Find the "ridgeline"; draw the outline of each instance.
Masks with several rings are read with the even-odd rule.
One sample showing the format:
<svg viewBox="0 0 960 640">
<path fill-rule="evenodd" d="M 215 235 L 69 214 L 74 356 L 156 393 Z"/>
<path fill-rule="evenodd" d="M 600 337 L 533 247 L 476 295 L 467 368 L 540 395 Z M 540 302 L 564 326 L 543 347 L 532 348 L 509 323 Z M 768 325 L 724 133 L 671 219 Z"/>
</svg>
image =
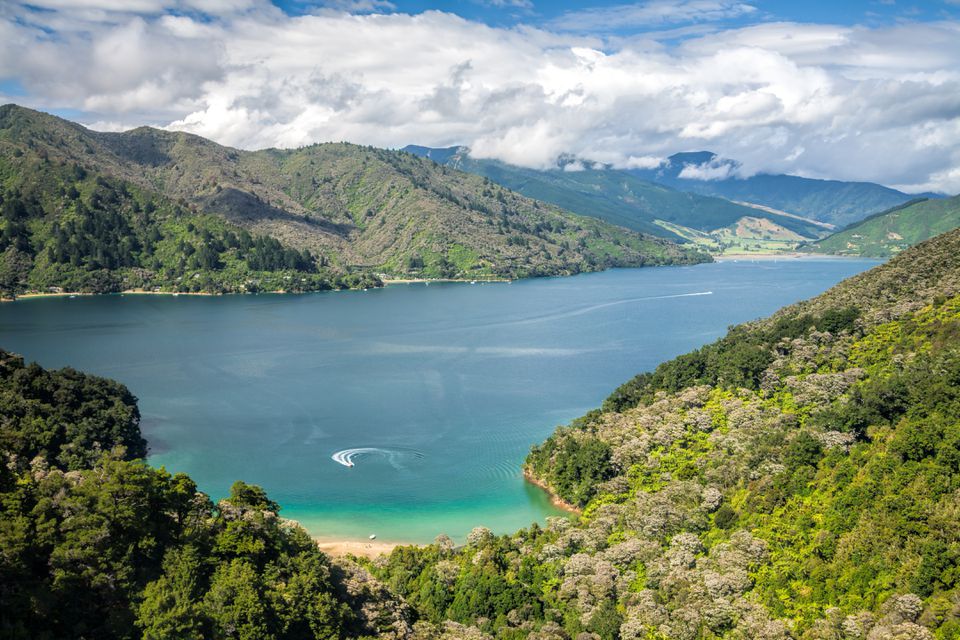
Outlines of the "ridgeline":
<svg viewBox="0 0 960 640">
<path fill-rule="evenodd" d="M 243 151 L 224 147 L 197 136 L 143 127 L 122 133 L 98 133 L 62 119 L 13 105 L 0 106 L 0 293 L 10 295 L 30 291 L 114 292 L 129 289 L 202 292 L 297 291 L 379 285 L 379 276 L 480 279 L 561 275 L 619 267 L 696 263 L 711 259 L 691 249 L 526 198 L 478 177 L 450 169 L 406 153 L 345 144 L 321 144 L 294 150 Z"/>
</svg>

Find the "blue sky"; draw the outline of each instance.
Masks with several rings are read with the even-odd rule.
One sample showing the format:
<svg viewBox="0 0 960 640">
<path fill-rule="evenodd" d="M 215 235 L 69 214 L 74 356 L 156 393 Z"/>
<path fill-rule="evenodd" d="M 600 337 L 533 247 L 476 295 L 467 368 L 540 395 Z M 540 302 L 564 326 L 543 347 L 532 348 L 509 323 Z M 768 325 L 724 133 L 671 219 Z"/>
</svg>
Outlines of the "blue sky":
<svg viewBox="0 0 960 640">
<path fill-rule="evenodd" d="M 785 172 L 812 177 L 872 181 L 912 191 L 960 192 L 960 0 L 806 0 L 653 0 L 584 2 L 531 0 L 272 0 L 169 0 L 0 0 L 0 102 L 13 102 L 55 113 L 99 130 L 121 130 L 145 124 L 196 133 L 226 145 L 245 148 L 288 147 L 337 140 L 394 148 L 411 144 L 470 147 L 474 155 L 532 167 L 551 167 L 564 154 L 622 167 L 651 167 L 677 151 L 708 149 L 740 162 L 740 173 Z"/>
<path fill-rule="evenodd" d="M 722 21 L 726 26 L 740 26 L 757 22 L 778 20 L 802 22 L 818 22 L 847 25 L 861 24 L 874 25 L 906 20 L 915 21 L 937 20 L 960 15 L 960 4 L 942 1 L 880 0 L 756 0 L 744 3 L 755 7 L 756 11 L 751 14 Z M 449 0 L 442 1 L 406 0 L 389 0 L 392 7 L 382 6 L 377 11 L 413 13 L 435 10 L 453 13 L 462 17 L 494 26 L 514 26 L 520 24 L 544 26 L 565 14 L 590 9 L 607 9 L 631 3 L 604 0 L 592 2 L 561 0 Z M 274 4 L 290 14 L 301 14 L 325 3 L 300 0 L 275 0 Z M 335 1 L 332 6 L 346 6 Z"/>
</svg>

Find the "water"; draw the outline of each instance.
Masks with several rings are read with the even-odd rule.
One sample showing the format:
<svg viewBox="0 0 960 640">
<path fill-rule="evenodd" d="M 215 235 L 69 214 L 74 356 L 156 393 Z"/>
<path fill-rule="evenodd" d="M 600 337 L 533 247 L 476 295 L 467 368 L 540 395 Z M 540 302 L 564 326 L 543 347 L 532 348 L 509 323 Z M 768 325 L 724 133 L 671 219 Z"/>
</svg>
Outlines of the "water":
<svg viewBox="0 0 960 640">
<path fill-rule="evenodd" d="M 788 303 L 811 296 L 876 263 L 862 260 L 786 260 L 616 271 L 574 277 L 491 284 L 400 285 L 365 292 L 217 297 L 115 296 L 40 299 L 0 305 L 0 345 L 48 367 L 70 366 L 123 381 L 140 399 L 144 433 L 152 445 L 151 464 L 189 473 L 213 498 L 223 497 L 236 478 L 263 485 L 288 517 L 298 519 L 317 537 L 361 539 L 374 532 L 385 541 L 429 542 L 441 531 L 460 539 L 476 524 L 506 533 L 557 512 L 541 491 L 524 483 L 519 470 L 530 445 L 542 441 L 556 427 L 597 406 L 612 389 L 636 373 L 722 335 L 730 324 L 766 315 Z"/>
</svg>

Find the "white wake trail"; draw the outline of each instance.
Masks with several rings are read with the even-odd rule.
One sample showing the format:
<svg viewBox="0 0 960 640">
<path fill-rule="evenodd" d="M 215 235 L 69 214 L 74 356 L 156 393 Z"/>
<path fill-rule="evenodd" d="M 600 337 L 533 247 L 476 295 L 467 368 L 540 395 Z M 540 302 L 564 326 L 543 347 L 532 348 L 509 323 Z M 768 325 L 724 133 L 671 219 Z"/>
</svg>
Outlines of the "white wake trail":
<svg viewBox="0 0 960 640">
<path fill-rule="evenodd" d="M 409 449 L 379 448 L 375 447 L 347 448 L 336 452 L 331 455 L 331 459 L 340 464 L 347 467 L 354 467 L 356 463 L 354 459 L 360 457 L 367 455 L 378 455 L 387 459 L 390 464 L 396 468 L 403 468 L 401 463 L 404 458 L 410 458 L 419 459 L 424 457 L 423 453 L 415 450 Z"/>
</svg>

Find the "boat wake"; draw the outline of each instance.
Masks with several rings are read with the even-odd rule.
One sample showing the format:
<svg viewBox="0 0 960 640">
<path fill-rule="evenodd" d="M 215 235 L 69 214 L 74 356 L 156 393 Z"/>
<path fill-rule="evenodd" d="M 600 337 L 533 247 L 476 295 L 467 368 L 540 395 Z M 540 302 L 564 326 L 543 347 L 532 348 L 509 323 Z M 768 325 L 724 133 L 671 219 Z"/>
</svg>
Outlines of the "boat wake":
<svg viewBox="0 0 960 640">
<path fill-rule="evenodd" d="M 362 458 L 368 456 L 378 456 L 382 457 L 392 466 L 398 469 L 404 468 L 404 464 L 407 460 L 424 458 L 424 453 L 411 449 L 367 447 L 351 448 L 338 451 L 331 455 L 331 459 L 338 463 L 347 467 L 353 467 Z"/>
</svg>

